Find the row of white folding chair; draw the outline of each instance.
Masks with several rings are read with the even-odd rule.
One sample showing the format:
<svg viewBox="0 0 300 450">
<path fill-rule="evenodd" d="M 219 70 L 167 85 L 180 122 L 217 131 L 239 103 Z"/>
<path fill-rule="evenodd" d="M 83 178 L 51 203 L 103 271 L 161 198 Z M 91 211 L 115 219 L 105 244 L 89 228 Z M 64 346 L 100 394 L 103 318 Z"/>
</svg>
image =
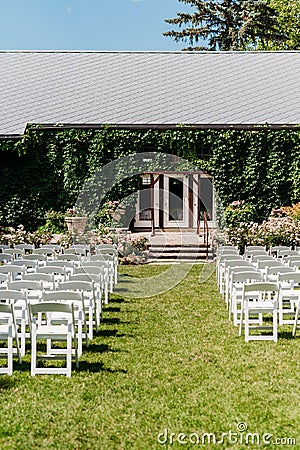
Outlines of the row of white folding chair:
<svg viewBox="0 0 300 450">
<path fill-rule="evenodd" d="M 1 282 L 1 288 L 5 288 L 8 281 L 14 281 L 24 279 L 38 280 L 48 275 L 48 279 L 44 278 L 43 281 L 48 281 L 45 285 L 45 289 L 49 289 L 54 282 L 54 288 L 58 288 L 58 283 L 68 281 L 71 275 L 75 272 L 76 266 L 72 267 L 72 262 L 61 262 L 57 261 L 57 265 L 54 261 L 49 261 L 46 266 L 36 267 L 35 272 L 28 273 L 25 267 L 13 265 L 0 266 L 0 275 L 3 275 L 3 283 Z M 98 327 L 100 322 L 102 307 L 102 295 L 104 295 L 105 303 L 108 303 L 109 289 L 109 263 L 103 262 L 91 262 L 91 266 L 97 266 L 98 269 L 89 270 L 89 265 L 77 270 L 76 274 L 83 273 L 90 274 L 96 283 L 97 289 L 97 306 L 95 314 L 96 318 L 95 320 Z M 110 281 L 113 278 L 110 272 Z M 113 283 L 111 282 L 111 289 L 113 289 Z M 49 278 L 51 275 L 51 281 Z M 37 274 L 35 277 L 34 273 Z"/>
<path fill-rule="evenodd" d="M 72 352 L 76 360 L 76 366 L 78 367 L 79 348 L 77 342 L 77 338 L 81 336 L 76 329 L 76 324 L 74 303 L 80 300 L 78 294 L 66 292 L 66 297 L 69 303 L 59 301 L 50 303 L 45 301 L 38 303 L 27 302 L 25 293 L 20 291 L 7 290 L 5 297 L 6 303 L 0 303 L 0 341 L 7 341 L 7 346 L 0 349 L 0 355 L 5 355 L 8 360 L 7 367 L 0 369 L 0 373 L 6 373 L 12 376 L 13 370 L 13 357 L 15 351 L 21 363 L 21 352 L 19 344 L 19 334 L 17 330 L 17 318 L 15 317 L 16 305 L 18 301 L 22 301 L 27 304 L 28 309 L 27 313 L 29 318 L 31 343 L 31 374 L 34 375 L 38 373 L 62 373 L 71 377 L 71 366 Z M 47 354 L 41 358 L 46 359 L 62 358 L 66 359 L 66 368 L 37 368 L 37 339 L 47 339 Z M 59 341 L 64 340 L 67 342 L 67 349 L 54 349 L 50 343 L 57 340 Z M 42 319 L 41 313 L 46 313 L 46 324 Z M 16 348 L 13 347 L 13 340 L 16 340 Z M 76 343 L 72 351 L 72 342 Z M 48 321 L 52 319 L 52 324 Z M 35 314 L 39 316 L 34 318 Z"/>
<path fill-rule="evenodd" d="M 276 284 L 280 287 L 278 298 L 276 304 L 279 321 L 279 325 L 289 324 L 293 324 L 293 335 L 295 335 L 299 316 L 300 290 L 300 272 L 288 272 L 277 267 L 278 271 L 276 275 Z M 241 307 L 243 300 L 242 295 L 244 283 L 252 283 L 255 281 L 262 280 L 262 274 L 260 274 L 260 279 L 257 273 L 245 273 L 239 272 L 232 275 L 232 281 L 233 285 L 232 292 L 232 297 L 230 311 L 230 317 L 233 313 L 234 323 L 236 326 L 239 321 L 238 315 L 241 314 Z M 275 320 L 274 311 L 273 312 L 273 320 Z M 272 307 L 274 310 L 275 306 Z"/>
<path fill-rule="evenodd" d="M 230 297 L 230 281 L 232 272 L 240 269 L 245 268 L 250 271 L 253 267 L 252 265 L 249 261 L 242 259 L 233 259 L 231 260 L 225 260 L 223 268 L 224 272 L 224 296 L 227 308 L 229 307 Z"/>
<path fill-rule="evenodd" d="M 227 250 L 221 251 L 220 249 L 217 253 L 216 262 L 216 273 L 217 285 L 219 290 L 222 295 L 224 294 L 225 275 L 224 266 L 227 260 L 242 260 L 243 258 L 238 252 L 238 250 L 234 248 L 233 251 L 227 252 Z"/>
<path fill-rule="evenodd" d="M 97 328 L 100 323 L 102 309 L 98 307 L 101 299 L 97 303 L 97 287 L 95 282 L 90 277 L 84 280 L 73 277 L 66 279 L 62 279 L 56 282 L 54 278 L 54 274 L 46 273 L 37 273 L 28 275 L 23 277 L 23 280 L 8 283 L 8 288 L 12 289 L 27 290 L 29 299 L 35 299 L 39 301 L 42 299 L 43 293 L 56 290 L 69 290 L 82 292 L 84 300 L 85 313 L 87 317 L 88 332 L 88 336 L 91 341 L 93 338 L 93 319 L 95 316 L 95 324 Z"/>
<path fill-rule="evenodd" d="M 91 341 L 93 338 L 93 318 L 95 314 L 95 323 L 97 327 L 101 320 L 97 320 L 97 315 L 101 315 L 101 310 L 99 313 L 99 305 L 97 304 L 95 283 L 91 279 L 83 281 L 78 279 L 61 282 L 56 287 L 54 280 L 49 280 L 50 274 L 28 274 L 26 279 L 10 282 L 8 282 L 8 289 L 16 291 L 26 292 L 28 301 L 33 302 L 41 302 L 44 294 L 45 293 L 56 290 L 67 290 L 81 292 L 83 296 L 84 304 L 84 312 L 87 318 L 85 319 L 87 324 L 87 336 Z M 18 317 L 20 326 L 22 324 L 21 341 L 22 355 L 25 351 L 25 339 L 29 336 L 25 334 L 25 328 L 28 324 L 28 317 L 26 311 L 26 306 L 23 302 L 19 302 L 16 306 L 19 313 Z M 2 298 L 5 298 L 6 293 L 3 289 L 2 294 Z M 44 289 L 46 285 L 49 289 Z M 47 275 L 48 279 L 44 279 Z"/>
<path fill-rule="evenodd" d="M 64 289 L 52 291 L 44 291 L 42 287 L 42 283 L 30 281 L 17 281 L 9 284 L 9 288 L 0 292 L 0 301 L 12 304 L 14 308 L 16 323 L 19 329 L 18 334 L 21 343 L 20 348 L 21 355 L 25 356 L 25 348 L 26 342 L 30 337 L 31 323 L 28 308 L 28 304 L 32 305 L 46 301 L 54 301 L 66 303 L 77 302 L 75 310 L 76 316 L 78 347 L 79 357 L 82 353 L 82 342 L 85 338 L 87 347 L 89 344 L 89 331 L 88 327 L 91 323 L 86 321 L 86 311 L 87 299 L 85 296 L 87 291 L 82 289 L 82 283 L 77 282 L 76 286 L 72 285 L 63 285 Z M 92 293 L 88 301 L 89 308 L 92 301 Z M 88 287 L 84 286 L 85 290 Z"/>
</svg>

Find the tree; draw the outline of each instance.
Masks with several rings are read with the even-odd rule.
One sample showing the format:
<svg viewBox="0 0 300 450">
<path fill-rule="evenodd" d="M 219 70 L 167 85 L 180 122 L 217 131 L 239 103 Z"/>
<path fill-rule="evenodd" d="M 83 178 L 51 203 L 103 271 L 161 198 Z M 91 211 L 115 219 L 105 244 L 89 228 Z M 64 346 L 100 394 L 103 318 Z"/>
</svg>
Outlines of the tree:
<svg viewBox="0 0 300 450">
<path fill-rule="evenodd" d="M 275 9 L 277 13 L 278 17 L 278 21 L 281 29 L 288 37 L 284 42 L 278 43 L 271 41 L 268 46 L 268 49 L 273 50 L 300 50 L 300 4 L 299 0 L 269 0 L 269 6 Z"/>
<path fill-rule="evenodd" d="M 182 41 L 187 42 L 191 45 L 183 50 L 243 50 L 256 49 L 259 43 L 261 48 L 266 48 L 271 41 L 278 45 L 288 39 L 280 30 L 276 10 L 269 5 L 269 0 L 178 0 L 179 2 L 184 3 L 196 9 L 193 13 L 183 12 L 185 13 L 178 12 L 176 18 L 172 19 L 164 19 L 167 23 L 178 26 L 182 30 L 171 30 L 162 34 L 171 37 L 177 42 Z M 203 42 L 203 45 L 193 45 Z"/>
</svg>

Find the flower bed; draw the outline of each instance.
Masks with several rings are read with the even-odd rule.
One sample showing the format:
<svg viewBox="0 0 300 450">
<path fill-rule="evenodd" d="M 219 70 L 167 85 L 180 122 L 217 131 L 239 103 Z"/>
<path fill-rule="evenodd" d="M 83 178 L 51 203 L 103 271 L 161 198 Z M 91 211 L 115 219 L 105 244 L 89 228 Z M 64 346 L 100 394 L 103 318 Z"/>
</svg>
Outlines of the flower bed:
<svg viewBox="0 0 300 450">
<path fill-rule="evenodd" d="M 237 246 L 242 253 L 246 245 L 262 245 L 268 248 L 277 245 L 285 245 L 293 247 L 300 246 L 300 203 L 287 207 L 283 207 L 272 210 L 268 219 L 260 223 L 252 221 L 235 221 L 239 213 L 235 213 L 235 220 L 231 221 L 229 226 L 226 226 L 215 234 L 214 239 L 215 246 L 219 244 L 229 244 Z"/>
</svg>

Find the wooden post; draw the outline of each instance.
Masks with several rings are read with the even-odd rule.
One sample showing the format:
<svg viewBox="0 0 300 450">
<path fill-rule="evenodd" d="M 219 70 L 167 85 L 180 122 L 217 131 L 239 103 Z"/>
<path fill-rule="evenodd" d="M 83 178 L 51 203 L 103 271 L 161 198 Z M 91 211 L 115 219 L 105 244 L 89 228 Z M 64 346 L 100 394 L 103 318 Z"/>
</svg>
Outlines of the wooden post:
<svg viewBox="0 0 300 450">
<path fill-rule="evenodd" d="M 154 203 L 154 176 L 151 172 L 150 177 L 151 180 L 150 185 L 150 193 L 151 211 L 151 218 L 152 232 L 152 236 L 155 236 L 155 222 Z"/>
<path fill-rule="evenodd" d="M 200 235 L 200 210 L 201 206 L 200 195 L 201 194 L 200 189 L 200 174 L 198 174 L 198 181 L 197 185 L 198 189 L 198 196 L 197 203 L 198 201 L 197 216 L 197 234 Z"/>
</svg>

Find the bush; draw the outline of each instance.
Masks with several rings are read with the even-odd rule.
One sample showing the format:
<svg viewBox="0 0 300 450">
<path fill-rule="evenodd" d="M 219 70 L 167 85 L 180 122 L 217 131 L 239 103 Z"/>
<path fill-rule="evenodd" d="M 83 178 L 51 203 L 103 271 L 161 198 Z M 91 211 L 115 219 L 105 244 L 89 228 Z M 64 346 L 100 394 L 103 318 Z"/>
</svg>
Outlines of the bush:
<svg viewBox="0 0 300 450">
<path fill-rule="evenodd" d="M 238 226 L 243 222 L 250 222 L 254 220 L 256 211 L 255 212 L 255 208 L 251 203 L 247 203 L 243 200 L 239 201 L 233 201 L 233 202 L 225 208 L 224 214 L 225 224 L 226 222 L 226 227 L 230 227 L 234 228 Z"/>
<path fill-rule="evenodd" d="M 46 223 L 38 228 L 39 231 L 42 232 L 44 231 L 47 232 L 54 234 L 64 233 L 66 230 L 65 219 L 65 215 L 64 213 L 59 211 L 50 210 L 45 213 L 45 215 Z"/>
</svg>

